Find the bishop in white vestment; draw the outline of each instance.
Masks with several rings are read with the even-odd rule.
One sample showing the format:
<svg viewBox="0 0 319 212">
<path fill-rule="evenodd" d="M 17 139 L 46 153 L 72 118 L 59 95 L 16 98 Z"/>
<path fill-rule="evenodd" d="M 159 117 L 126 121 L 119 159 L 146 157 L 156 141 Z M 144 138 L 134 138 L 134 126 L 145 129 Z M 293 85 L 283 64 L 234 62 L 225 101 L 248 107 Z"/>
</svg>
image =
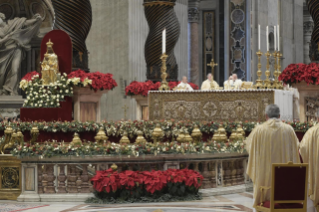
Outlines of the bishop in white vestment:
<svg viewBox="0 0 319 212">
<path fill-rule="evenodd" d="M 187 77 L 185 76 L 183 76 L 181 83 L 178 84 L 177 89 L 177 90 L 188 91 L 193 91 L 193 89 L 188 83 Z"/>
<path fill-rule="evenodd" d="M 231 89 L 233 85 L 234 84 L 232 75 L 231 75 L 228 80 L 224 82 L 224 89 L 227 90 Z"/>
<path fill-rule="evenodd" d="M 314 204 L 309 204 L 308 200 L 307 211 L 309 212 L 311 208 L 313 212 L 315 209 L 313 205 L 317 206 L 319 203 L 319 126 L 318 124 L 308 130 L 304 136 L 300 144 L 300 152 L 303 162 L 304 163 L 308 163 L 309 165 L 308 182 L 308 194 L 313 203 Z"/>
<path fill-rule="evenodd" d="M 242 84 L 243 83 L 241 79 L 238 79 L 238 78 L 237 74 L 233 74 L 232 76 L 233 80 L 233 84 L 235 88 L 236 89 L 240 89 Z"/>
<path fill-rule="evenodd" d="M 300 163 L 298 148 L 299 148 L 299 141 L 292 127 L 280 120 L 280 108 L 276 105 L 268 105 L 266 109 L 266 122 L 260 125 L 255 127 L 245 142 L 247 150 L 249 154 L 249 159 L 247 169 L 247 173 L 253 182 L 254 188 L 254 200 L 253 207 L 255 207 L 262 202 L 270 200 L 270 190 L 264 190 L 264 199 L 260 201 L 261 195 L 260 187 L 271 187 L 271 171 L 273 163 L 286 163 L 290 162 L 296 163 Z"/>
<path fill-rule="evenodd" d="M 207 78 L 209 78 L 203 82 L 201 88 L 201 90 L 219 90 L 219 86 L 217 82 L 213 80 L 212 74 L 208 74 Z"/>
</svg>

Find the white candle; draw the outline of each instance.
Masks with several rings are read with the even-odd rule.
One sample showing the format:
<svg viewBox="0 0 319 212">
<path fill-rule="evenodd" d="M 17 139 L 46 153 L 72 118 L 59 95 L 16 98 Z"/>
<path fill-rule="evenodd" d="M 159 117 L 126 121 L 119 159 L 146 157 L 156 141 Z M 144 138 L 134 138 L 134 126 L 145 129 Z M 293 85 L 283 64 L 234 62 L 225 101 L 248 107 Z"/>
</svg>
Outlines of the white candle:
<svg viewBox="0 0 319 212">
<path fill-rule="evenodd" d="M 280 51 L 280 29 L 278 24 L 277 28 L 277 32 L 278 34 L 277 38 L 278 36 L 278 51 Z"/>
<path fill-rule="evenodd" d="M 274 51 L 278 50 L 277 49 L 277 37 L 276 26 L 274 26 Z"/>
<path fill-rule="evenodd" d="M 269 38 L 268 40 L 269 30 L 268 32 L 269 28 L 267 25 L 266 29 L 266 33 L 267 47 L 267 53 L 269 50 Z"/>
<path fill-rule="evenodd" d="M 260 25 L 258 25 L 258 48 L 260 51 L 261 47 L 260 49 L 261 44 L 260 41 L 261 43 L 260 38 L 261 35 L 260 30 Z"/>
<path fill-rule="evenodd" d="M 166 53 L 166 29 L 164 29 L 162 33 L 162 52 L 163 54 Z"/>
</svg>

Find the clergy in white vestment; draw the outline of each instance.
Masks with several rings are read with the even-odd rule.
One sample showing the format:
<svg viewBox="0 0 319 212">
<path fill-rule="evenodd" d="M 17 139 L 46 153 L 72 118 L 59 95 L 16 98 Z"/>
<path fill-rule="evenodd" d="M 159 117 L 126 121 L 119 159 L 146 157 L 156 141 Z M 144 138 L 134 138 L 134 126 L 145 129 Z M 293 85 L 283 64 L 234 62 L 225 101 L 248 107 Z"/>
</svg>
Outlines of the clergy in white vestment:
<svg viewBox="0 0 319 212">
<path fill-rule="evenodd" d="M 242 84 L 243 83 L 241 79 L 238 79 L 238 78 L 237 74 L 233 74 L 232 76 L 233 80 L 233 85 L 235 88 L 236 89 L 240 89 Z"/>
<path fill-rule="evenodd" d="M 213 80 L 213 78 L 212 74 L 208 74 L 207 76 L 207 80 L 206 80 L 202 83 L 201 90 L 219 90 L 219 86 L 217 82 Z"/>
<path fill-rule="evenodd" d="M 293 119 L 296 120 L 300 120 L 300 116 L 299 99 L 299 93 L 298 89 L 288 86 L 290 85 L 285 84 L 283 85 L 284 89 L 285 90 L 294 92 L 293 93 Z"/>
<path fill-rule="evenodd" d="M 294 130 L 290 125 L 283 123 L 280 119 L 280 108 L 276 105 L 268 105 L 265 111 L 266 119 L 267 121 L 262 124 L 255 127 L 245 142 L 247 151 L 249 154 L 249 159 L 247 169 L 247 173 L 253 182 L 254 187 L 253 200 L 253 206 L 254 208 L 261 203 L 261 194 L 260 187 L 271 187 L 271 171 L 273 163 L 288 163 L 290 160 L 294 163 L 300 163 L 298 148 L 299 142 Z M 262 202 L 270 200 L 270 190 L 264 190 L 264 198 Z"/>
<path fill-rule="evenodd" d="M 227 79 L 224 83 L 224 89 L 226 90 L 230 90 L 232 88 L 233 84 L 234 84 L 232 75 L 231 75 L 228 80 Z"/>
<path fill-rule="evenodd" d="M 300 144 L 300 152 L 303 162 L 304 163 L 308 163 L 309 165 L 308 182 L 308 194 L 311 200 L 312 200 L 312 204 L 310 205 L 308 200 L 307 211 L 309 212 L 311 208 L 313 212 L 314 210 L 315 212 L 314 204 L 316 207 L 319 203 L 319 125 L 317 124 L 308 130 L 304 136 Z"/>
<path fill-rule="evenodd" d="M 182 80 L 179 84 L 178 83 L 177 90 L 186 91 L 193 91 L 193 89 L 188 83 L 187 77 L 185 75 L 184 77 L 183 75 Z"/>
</svg>

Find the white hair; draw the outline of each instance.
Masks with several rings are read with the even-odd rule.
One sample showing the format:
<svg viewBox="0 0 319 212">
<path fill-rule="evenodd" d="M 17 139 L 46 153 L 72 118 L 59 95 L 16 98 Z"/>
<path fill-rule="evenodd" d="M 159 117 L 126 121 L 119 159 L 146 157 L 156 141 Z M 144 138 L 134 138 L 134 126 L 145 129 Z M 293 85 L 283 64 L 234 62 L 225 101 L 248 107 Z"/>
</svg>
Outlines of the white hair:
<svg viewBox="0 0 319 212">
<path fill-rule="evenodd" d="M 279 118 L 280 116 L 280 109 L 277 105 L 273 104 L 269 105 L 268 105 L 265 110 L 265 114 L 270 118 Z"/>
<path fill-rule="evenodd" d="M 213 76 L 212 75 L 210 72 L 207 76 L 208 79 L 209 76 Z"/>
</svg>

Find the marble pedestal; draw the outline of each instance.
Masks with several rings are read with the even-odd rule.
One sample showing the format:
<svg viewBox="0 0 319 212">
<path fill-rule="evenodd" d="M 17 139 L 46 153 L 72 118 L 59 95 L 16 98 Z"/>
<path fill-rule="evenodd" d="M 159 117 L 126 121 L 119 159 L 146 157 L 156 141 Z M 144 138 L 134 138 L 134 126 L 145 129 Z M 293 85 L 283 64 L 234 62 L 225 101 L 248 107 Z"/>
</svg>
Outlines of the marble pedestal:
<svg viewBox="0 0 319 212">
<path fill-rule="evenodd" d="M 5 117 L 12 118 L 17 117 L 19 114 L 20 116 L 20 109 L 22 106 L 24 102 L 24 99 L 21 97 L 23 96 L 1 96 L 0 99 L 0 118 L 7 118 Z"/>
<path fill-rule="evenodd" d="M 95 92 L 89 88 L 81 88 L 75 87 L 74 90 L 73 103 L 74 101 L 74 120 L 83 122 L 87 121 L 91 121 L 100 122 L 101 120 L 101 114 L 100 101 L 103 94 L 107 93 L 107 91 L 97 91 Z"/>
<path fill-rule="evenodd" d="M 131 98 L 135 99 L 136 103 L 137 103 L 136 112 L 136 120 L 148 120 L 148 97 L 147 97 L 140 95 L 133 95 L 135 96 L 131 96 Z M 146 108 L 146 112 L 145 110 Z"/>
<path fill-rule="evenodd" d="M 307 83 L 303 82 L 293 85 L 293 87 L 298 89 L 299 93 L 299 100 L 300 118 L 300 122 L 306 122 L 307 120 L 306 111 L 307 113 L 307 103 L 306 98 L 309 97 L 318 97 L 319 91 L 319 86 L 313 85 L 307 85 Z"/>
</svg>

